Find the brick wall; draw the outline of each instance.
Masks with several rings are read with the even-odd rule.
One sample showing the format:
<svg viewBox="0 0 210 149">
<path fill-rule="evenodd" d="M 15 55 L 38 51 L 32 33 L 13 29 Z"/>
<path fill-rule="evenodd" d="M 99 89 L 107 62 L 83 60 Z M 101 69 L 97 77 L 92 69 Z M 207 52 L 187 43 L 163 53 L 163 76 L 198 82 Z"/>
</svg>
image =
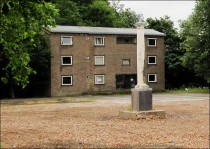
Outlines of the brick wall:
<svg viewBox="0 0 210 149">
<path fill-rule="evenodd" d="M 101 37 L 105 37 L 105 46 L 94 46 L 94 37 L 97 35 L 81 34 L 65 34 L 51 33 L 50 38 L 51 50 L 52 54 L 51 65 L 51 96 L 64 96 L 76 94 L 80 94 L 85 92 L 106 91 L 116 91 L 116 74 L 136 74 L 136 44 L 117 44 L 116 39 L 117 35 L 100 35 Z M 147 56 L 146 56 L 145 67 L 146 67 L 145 76 L 147 81 L 147 73 L 157 73 L 157 83 L 149 83 L 147 84 L 155 90 L 161 90 L 165 89 L 164 54 L 164 38 L 160 37 L 154 37 L 157 38 L 157 47 L 151 48 L 146 46 L 146 55 L 155 55 L 157 56 L 157 65 L 148 65 L 147 62 Z M 73 86 L 61 86 L 61 75 L 73 75 Z M 61 56 L 73 56 L 73 66 L 61 66 Z M 94 56 L 98 56 L 102 54 L 105 58 L 105 66 L 94 66 Z M 73 36 L 73 45 L 61 45 L 61 35 L 69 36 Z M 101 85 L 95 85 L 95 74 L 100 74 L 105 75 L 105 84 Z M 130 66 L 122 66 L 122 59 L 130 59 Z M 147 45 L 147 38 L 151 36 L 145 36 L 145 45 Z"/>
</svg>

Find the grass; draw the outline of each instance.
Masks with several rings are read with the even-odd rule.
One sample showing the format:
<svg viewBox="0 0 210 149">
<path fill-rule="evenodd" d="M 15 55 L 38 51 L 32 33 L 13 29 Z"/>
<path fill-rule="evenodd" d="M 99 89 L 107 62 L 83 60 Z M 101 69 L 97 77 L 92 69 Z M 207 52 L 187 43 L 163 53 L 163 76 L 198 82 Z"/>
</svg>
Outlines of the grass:
<svg viewBox="0 0 210 149">
<path fill-rule="evenodd" d="M 209 89 L 207 88 L 204 89 L 200 88 L 184 88 L 186 89 L 182 88 L 184 89 L 178 89 L 170 90 L 166 90 L 165 93 L 210 93 Z"/>
</svg>

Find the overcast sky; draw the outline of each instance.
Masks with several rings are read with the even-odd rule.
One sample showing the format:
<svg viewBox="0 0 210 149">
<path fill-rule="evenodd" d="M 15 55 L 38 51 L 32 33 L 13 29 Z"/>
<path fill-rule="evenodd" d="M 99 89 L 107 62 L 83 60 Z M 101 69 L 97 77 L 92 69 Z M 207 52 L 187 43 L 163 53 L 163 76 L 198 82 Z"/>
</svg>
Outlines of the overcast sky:
<svg viewBox="0 0 210 149">
<path fill-rule="evenodd" d="M 121 0 L 120 4 L 124 4 L 124 7 L 127 8 L 131 8 L 132 11 L 133 9 L 136 13 L 140 13 L 144 15 L 144 18 L 145 20 L 150 17 L 160 19 L 158 18 L 165 16 L 163 15 L 168 15 L 174 23 L 175 27 L 178 28 L 179 26 L 178 20 L 185 20 L 193 11 L 195 5 L 195 1 L 154 1 L 129 1 Z"/>
</svg>

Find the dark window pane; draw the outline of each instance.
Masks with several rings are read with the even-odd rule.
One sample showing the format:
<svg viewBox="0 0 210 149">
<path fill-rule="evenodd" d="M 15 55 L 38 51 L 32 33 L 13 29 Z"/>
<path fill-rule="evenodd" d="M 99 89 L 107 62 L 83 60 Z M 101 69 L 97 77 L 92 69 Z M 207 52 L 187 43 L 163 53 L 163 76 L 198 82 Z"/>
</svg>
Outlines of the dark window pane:
<svg viewBox="0 0 210 149">
<path fill-rule="evenodd" d="M 149 75 L 149 81 L 155 81 L 155 75 Z"/>
<path fill-rule="evenodd" d="M 149 63 L 156 63 L 156 58 L 154 57 L 149 57 Z"/>
<path fill-rule="evenodd" d="M 155 39 L 149 39 L 149 45 L 155 46 Z"/>
<path fill-rule="evenodd" d="M 71 57 L 63 57 L 63 64 L 71 64 Z"/>
<path fill-rule="evenodd" d="M 117 44 L 135 44 L 136 42 L 136 37 L 117 37 Z"/>
<path fill-rule="evenodd" d="M 71 77 L 63 77 L 63 84 L 72 84 L 71 79 Z"/>
</svg>

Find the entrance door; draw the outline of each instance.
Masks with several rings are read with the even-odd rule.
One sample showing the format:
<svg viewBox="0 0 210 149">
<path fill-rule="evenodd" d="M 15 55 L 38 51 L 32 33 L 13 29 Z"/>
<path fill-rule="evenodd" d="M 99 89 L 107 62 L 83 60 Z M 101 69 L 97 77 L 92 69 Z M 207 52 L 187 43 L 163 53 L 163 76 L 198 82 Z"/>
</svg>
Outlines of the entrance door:
<svg viewBox="0 0 210 149">
<path fill-rule="evenodd" d="M 116 77 L 116 89 L 130 89 L 135 87 L 137 80 L 137 75 L 135 74 L 117 74 Z"/>
</svg>

